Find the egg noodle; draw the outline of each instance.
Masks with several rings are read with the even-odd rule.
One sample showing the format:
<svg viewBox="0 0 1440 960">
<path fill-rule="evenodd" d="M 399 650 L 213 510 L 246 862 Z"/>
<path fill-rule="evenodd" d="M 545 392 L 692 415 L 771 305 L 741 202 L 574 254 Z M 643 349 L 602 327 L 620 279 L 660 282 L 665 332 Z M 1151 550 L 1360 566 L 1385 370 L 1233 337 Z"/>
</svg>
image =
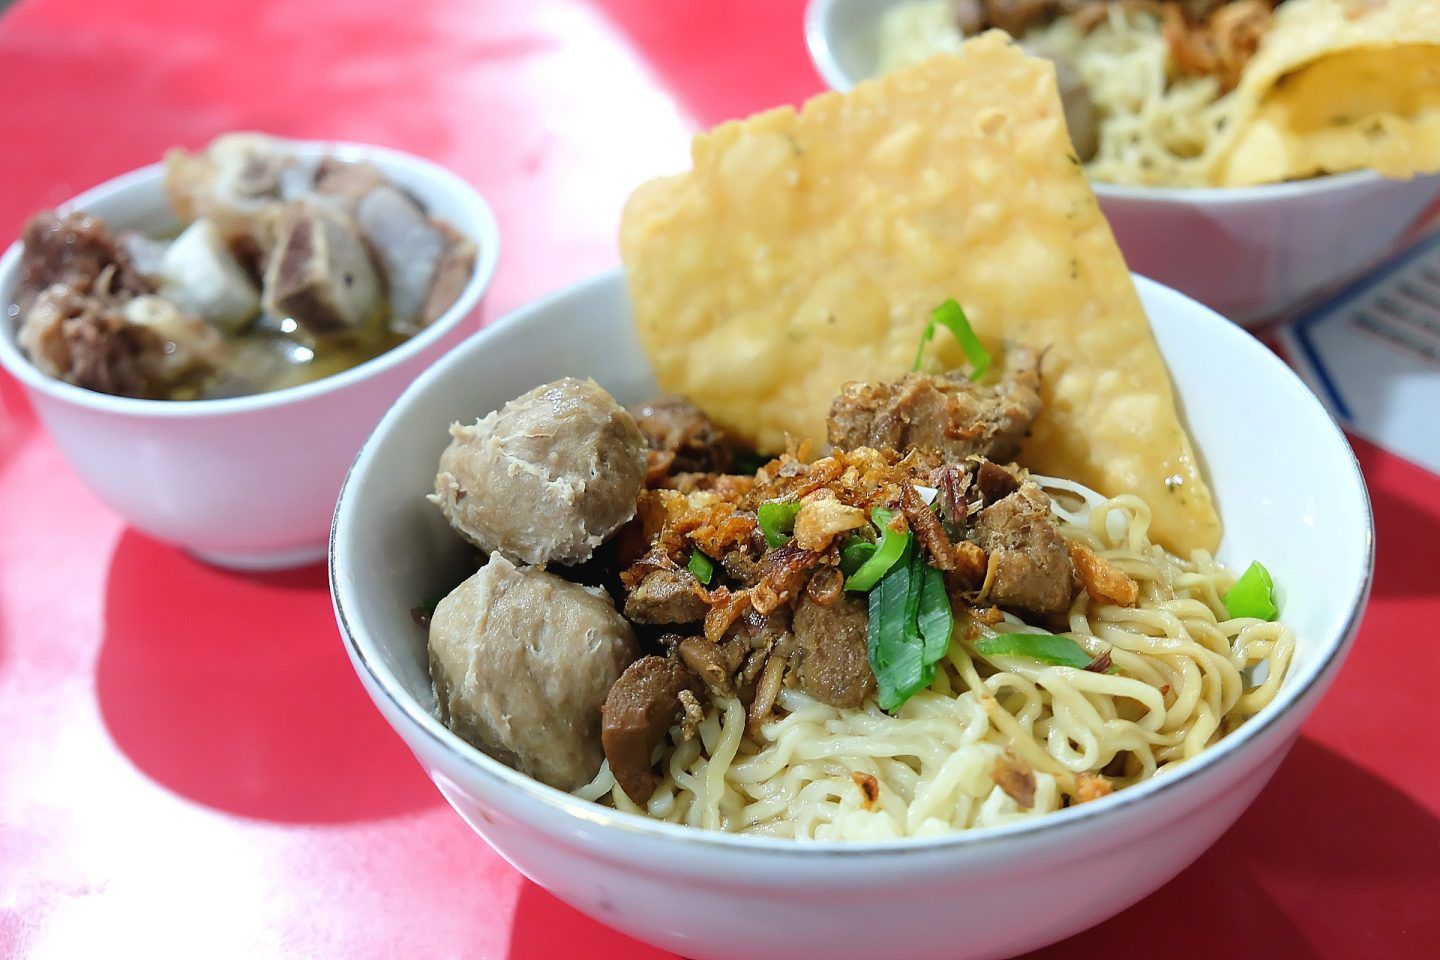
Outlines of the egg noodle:
<svg viewBox="0 0 1440 960">
<path fill-rule="evenodd" d="M 933 684 L 890 717 L 870 701 L 861 709 L 836 709 L 788 686 L 779 695 L 783 716 L 763 725 L 756 738 L 746 732 L 745 709 L 737 699 L 717 701 L 689 741 L 676 726 L 659 748 L 662 782 L 642 808 L 618 789 L 607 765 L 576 795 L 661 820 L 718 830 L 808 839 L 857 840 L 932 835 L 1002 823 L 1055 810 L 1084 796 L 1084 775 L 1104 771 L 1115 789 L 1150 778 L 1197 754 L 1261 709 L 1274 698 L 1294 653 L 1294 634 L 1282 623 L 1230 618 L 1222 599 L 1236 578 L 1202 549 L 1186 560 L 1168 553 L 1149 539 L 1150 508 L 1134 494 L 1108 498 L 1068 480 L 1033 476 L 1052 498 L 1052 513 L 1066 539 L 1084 542 L 1140 584 L 1140 600 L 1133 609 L 1100 604 L 1081 591 L 1068 614 L 1068 632 L 1094 656 L 1110 649 L 1115 674 L 1048 665 L 1018 657 L 995 658 L 1000 670 L 976 652 L 975 642 L 1000 632 L 1039 631 L 1008 614 L 994 627 L 962 619 Z M 1025 808 L 996 784 L 995 770 L 1001 762 L 1034 770 L 1034 803 Z"/>
<path fill-rule="evenodd" d="M 1065 18 L 1025 34 L 1026 47 L 1074 64 L 1100 116 L 1097 154 L 1085 166 L 1096 180 L 1130 185 L 1205 186 L 1213 183 L 1214 171 L 1226 148 L 1238 120 L 1236 97 L 1223 95 L 1215 78 L 1174 78 L 1169 50 L 1156 17 L 1144 12 L 1127 12 L 1112 5 L 1105 20 L 1086 33 Z M 916 0 L 893 7 L 880 21 L 880 70 L 887 73 L 939 52 L 958 52 L 964 42 L 956 25 L 952 0 Z"/>
</svg>

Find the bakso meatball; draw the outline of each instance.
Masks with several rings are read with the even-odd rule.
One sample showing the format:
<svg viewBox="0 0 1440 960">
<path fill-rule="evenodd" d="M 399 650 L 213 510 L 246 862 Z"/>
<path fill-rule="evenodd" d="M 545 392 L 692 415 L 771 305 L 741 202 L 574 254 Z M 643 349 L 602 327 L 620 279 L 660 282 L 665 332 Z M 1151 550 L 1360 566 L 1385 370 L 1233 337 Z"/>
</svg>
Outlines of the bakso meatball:
<svg viewBox="0 0 1440 960">
<path fill-rule="evenodd" d="M 451 426 L 452 441 L 441 457 L 432 501 L 438 504 L 455 529 L 486 552 L 498 552 L 515 561 L 538 565 L 554 562 L 572 564 L 588 560 L 597 546 L 635 515 L 646 472 L 646 442 L 631 415 L 593 381 L 567 378 L 533 389 L 473 424 Z"/>
<path fill-rule="evenodd" d="M 539 568 L 518 568 L 496 553 L 486 565 L 439 602 L 431 619 L 428 638 L 430 670 L 442 722 L 468 742 L 510 766 L 558 789 L 571 790 L 591 780 L 602 764 L 601 709 L 613 684 L 639 653 L 634 633 L 603 591 L 574 584 Z"/>
</svg>

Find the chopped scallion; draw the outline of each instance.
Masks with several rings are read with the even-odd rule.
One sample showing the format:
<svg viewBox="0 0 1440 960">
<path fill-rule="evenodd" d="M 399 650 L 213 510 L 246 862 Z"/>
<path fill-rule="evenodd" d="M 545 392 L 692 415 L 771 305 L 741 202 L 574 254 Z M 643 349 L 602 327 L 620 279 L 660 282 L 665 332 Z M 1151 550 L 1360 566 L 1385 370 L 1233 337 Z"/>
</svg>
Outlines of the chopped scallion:
<svg viewBox="0 0 1440 960">
<path fill-rule="evenodd" d="M 884 576 L 869 595 L 869 618 L 867 624 L 867 655 L 877 682 L 878 702 L 882 709 L 893 712 L 934 680 L 937 664 L 947 653 L 953 629 L 953 616 L 942 573 L 926 564 L 907 536 L 899 561 Z"/>
<path fill-rule="evenodd" d="M 708 557 L 697 549 L 693 549 L 687 564 L 687 568 L 702 585 L 709 585 L 713 577 L 714 568 L 713 563 Z"/>
<path fill-rule="evenodd" d="M 880 539 L 873 553 L 845 582 L 845 590 L 868 591 L 875 587 L 884 575 L 901 560 L 911 541 L 911 533 L 893 531 L 889 525 L 893 514 L 883 509 L 877 508 L 872 511 L 872 521 L 880 533 Z"/>
<path fill-rule="evenodd" d="M 793 531 L 796 516 L 802 505 L 799 501 L 768 501 L 760 505 L 757 511 L 757 517 L 760 528 L 769 546 L 773 549 L 784 545 L 790 538 Z"/>
<path fill-rule="evenodd" d="M 991 364 L 992 358 L 975 333 L 959 303 L 952 298 L 947 300 L 932 311 L 931 318 L 923 332 L 912 369 L 919 370 L 923 359 L 925 346 L 933 339 L 937 325 L 943 326 L 951 332 L 961 347 L 971 365 L 970 379 L 977 381 L 982 377 Z"/>
<path fill-rule="evenodd" d="M 1045 663 L 1082 669 L 1088 666 L 1094 658 L 1075 641 L 1069 637 L 1044 633 L 1001 633 L 978 641 L 975 648 L 984 656 L 1016 656 L 1037 660 Z"/>
<path fill-rule="evenodd" d="M 1260 562 L 1252 562 L 1224 597 L 1223 601 L 1232 618 L 1253 618 L 1269 621 L 1275 620 L 1279 612 L 1273 597 L 1274 583 L 1268 571 Z"/>
<path fill-rule="evenodd" d="M 858 571 L 863 565 L 876 551 L 876 543 L 852 537 L 841 549 L 840 556 L 840 570 L 848 577 Z"/>
</svg>

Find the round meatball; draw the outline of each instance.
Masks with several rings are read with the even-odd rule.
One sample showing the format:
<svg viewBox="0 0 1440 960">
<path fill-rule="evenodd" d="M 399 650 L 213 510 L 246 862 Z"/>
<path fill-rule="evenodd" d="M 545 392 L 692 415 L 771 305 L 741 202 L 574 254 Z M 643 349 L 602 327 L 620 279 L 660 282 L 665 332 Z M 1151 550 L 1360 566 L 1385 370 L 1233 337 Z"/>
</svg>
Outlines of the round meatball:
<svg viewBox="0 0 1440 960">
<path fill-rule="evenodd" d="M 604 760 L 601 736 L 601 711 L 610 688 L 639 653 L 634 633 L 603 591 L 578 585 L 538 568 L 518 568 L 496 553 L 483 568 L 461 584 L 436 606 L 430 625 L 428 642 L 430 669 L 441 720 L 459 736 L 495 758 L 551 786 L 569 791 L 591 781 Z"/>
<path fill-rule="evenodd" d="M 498 552 L 515 561 L 538 565 L 554 562 L 570 564 L 586 561 L 604 539 L 633 517 L 646 474 L 646 442 L 631 415 L 593 381 L 567 378 L 531 390 L 473 425 L 451 425 L 452 441 L 441 457 L 432 501 L 438 504 L 455 529 L 486 552 Z"/>
</svg>

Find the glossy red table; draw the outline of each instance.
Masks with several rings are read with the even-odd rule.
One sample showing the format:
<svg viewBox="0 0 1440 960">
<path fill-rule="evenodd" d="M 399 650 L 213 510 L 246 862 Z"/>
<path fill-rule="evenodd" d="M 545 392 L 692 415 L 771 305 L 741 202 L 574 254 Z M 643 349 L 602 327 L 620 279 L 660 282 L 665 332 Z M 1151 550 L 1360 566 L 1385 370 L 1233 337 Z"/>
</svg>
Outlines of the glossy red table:
<svg viewBox="0 0 1440 960">
<path fill-rule="evenodd" d="M 575 913 L 513 872 L 454 816 L 365 698 L 337 639 L 322 569 L 250 577 L 220 572 L 131 530 L 83 488 L 35 422 L 14 382 L 0 382 L 0 956 L 278 956 L 661 957 Z M 101 180 L 232 127 L 376 142 L 427 154 L 475 182 L 496 207 L 503 233 L 502 265 L 489 302 L 490 317 L 616 261 L 613 233 L 622 200 L 641 179 L 682 166 L 692 129 L 818 90 L 804 51 L 798 0 L 598 0 L 346 2 L 25 0 L 0 20 L 0 87 L 8 91 L 0 166 L 0 237 L 13 237 L 27 214 Z M 1232 832 L 1172 884 L 1108 923 L 1039 955 L 1046 957 L 1440 957 L 1440 758 L 1434 714 L 1440 663 L 1440 479 L 1358 443 L 1375 502 L 1380 552 L 1374 598 L 1352 659 L 1278 776 Z"/>
</svg>

